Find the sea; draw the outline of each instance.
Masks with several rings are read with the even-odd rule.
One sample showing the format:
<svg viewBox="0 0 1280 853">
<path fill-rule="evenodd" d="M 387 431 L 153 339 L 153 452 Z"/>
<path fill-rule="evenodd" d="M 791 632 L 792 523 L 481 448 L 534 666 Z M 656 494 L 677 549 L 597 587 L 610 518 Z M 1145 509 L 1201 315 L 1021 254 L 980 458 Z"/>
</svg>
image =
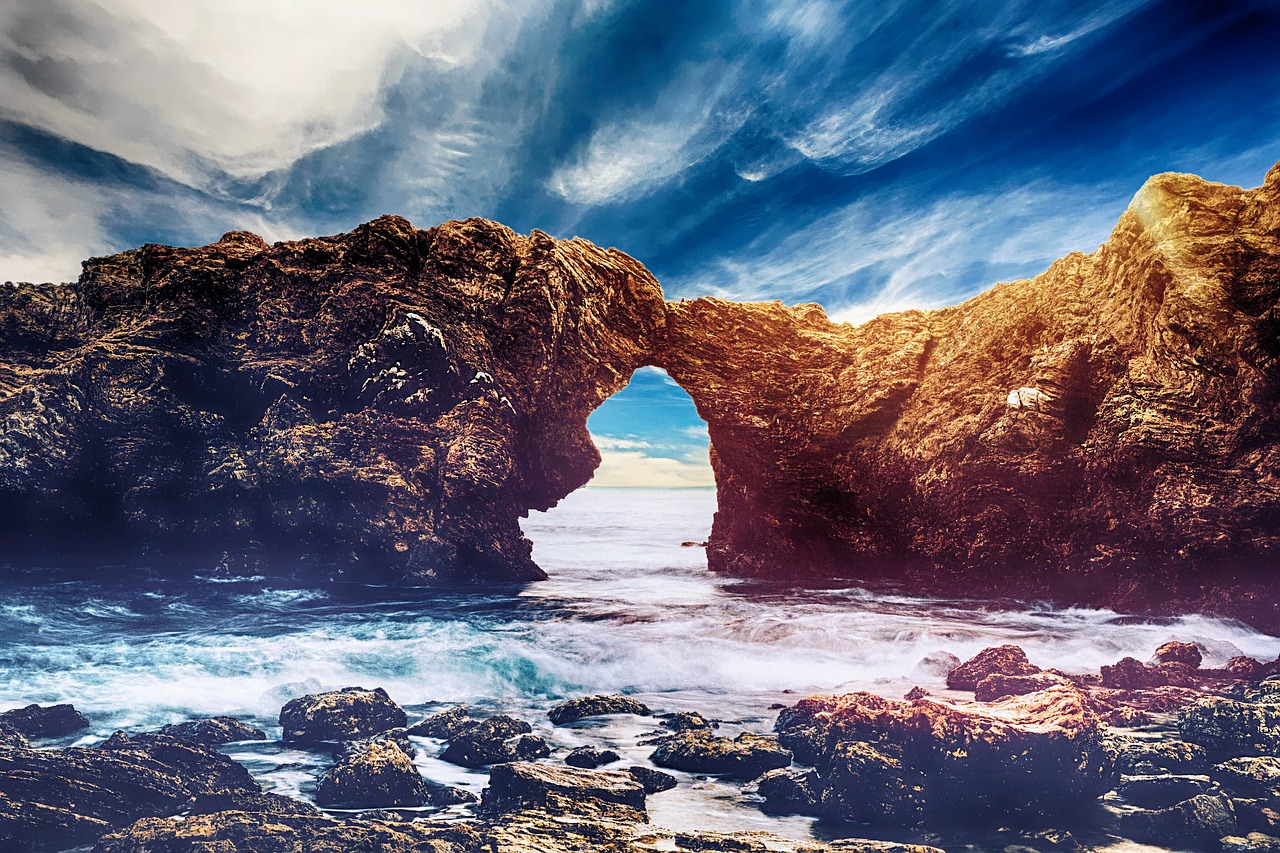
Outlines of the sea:
<svg viewBox="0 0 1280 853">
<path fill-rule="evenodd" d="M 646 763 L 653 747 L 640 744 L 657 721 L 639 717 L 609 717 L 554 728 L 545 712 L 566 697 L 619 692 L 633 695 L 658 712 L 695 711 L 719 722 L 721 733 L 770 732 L 779 707 L 809 695 L 865 690 L 897 699 L 915 685 L 945 697 L 944 675 L 928 658 L 939 651 L 966 658 L 988 646 L 1016 642 L 1039 666 L 1086 673 L 1129 655 L 1145 660 L 1165 640 L 1201 643 L 1209 667 L 1241 653 L 1269 661 L 1280 654 L 1280 640 L 1232 621 L 1198 615 L 1152 619 L 1099 609 L 1055 608 L 1039 602 L 943 600 L 834 582 L 799 588 L 710 574 L 701 544 L 709 534 L 716 503 L 712 489 L 585 488 L 522 523 L 548 581 L 497 589 L 409 587 L 345 583 L 308 587 L 270 576 L 228 577 L 213 572 L 180 579 L 140 567 L 89 580 L 42 569 L 9 570 L 0 578 L 0 708 L 71 702 L 90 720 L 92 728 L 51 745 L 93 745 L 117 730 L 132 732 L 211 715 L 233 715 L 268 732 L 268 741 L 227 745 L 222 751 L 245 764 L 267 790 L 309 799 L 333 754 L 280 744 L 279 709 L 302 694 L 353 686 L 382 687 L 409 712 L 410 723 L 456 704 L 469 704 L 477 714 L 506 713 L 528 721 L 563 754 L 578 745 L 610 746 L 624 757 L 618 767 Z M 651 822 L 679 831 L 768 831 L 795 838 L 828 837 L 854 831 L 822 826 L 810 818 L 767 816 L 740 783 L 678 773 L 679 787 L 648 798 Z M 416 763 L 427 778 L 480 793 L 488 774 L 440 762 L 441 742 L 418 738 Z M 466 807 L 454 807 L 443 816 L 464 817 Z"/>
</svg>

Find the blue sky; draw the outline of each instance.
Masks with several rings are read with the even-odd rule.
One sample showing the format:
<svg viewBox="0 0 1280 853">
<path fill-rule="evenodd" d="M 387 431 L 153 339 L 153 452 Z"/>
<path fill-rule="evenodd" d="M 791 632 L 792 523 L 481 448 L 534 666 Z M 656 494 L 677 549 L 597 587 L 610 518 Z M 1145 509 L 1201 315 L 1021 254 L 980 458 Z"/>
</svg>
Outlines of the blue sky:
<svg viewBox="0 0 1280 853">
<path fill-rule="evenodd" d="M 203 245 L 231 228 L 248 228 L 273 240 L 343 231 L 386 212 L 400 213 L 422 227 L 472 214 L 621 248 L 646 263 L 670 295 L 822 302 L 834 318 L 857 322 L 884 310 L 952 304 L 999 280 L 1030 276 L 1067 251 L 1095 249 L 1146 177 L 1160 171 L 1190 171 L 1218 181 L 1255 186 L 1280 154 L 1280 7 L 1276 2 L 1165 2 L 1158 0 L 983 2 L 626 2 L 622 0 L 364 0 L 185 0 L 18 0 L 0 7 L 0 280 L 68 280 L 82 258 L 152 242 Z M 591 419 L 606 457 L 601 482 L 706 483 L 705 439 L 683 394 L 657 371 L 646 371 Z"/>
</svg>

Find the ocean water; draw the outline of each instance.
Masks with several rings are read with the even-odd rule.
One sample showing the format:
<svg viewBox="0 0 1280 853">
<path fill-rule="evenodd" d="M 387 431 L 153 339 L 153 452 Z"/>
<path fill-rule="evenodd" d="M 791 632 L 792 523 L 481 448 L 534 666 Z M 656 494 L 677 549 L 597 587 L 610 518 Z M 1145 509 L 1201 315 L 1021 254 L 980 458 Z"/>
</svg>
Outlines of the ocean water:
<svg viewBox="0 0 1280 853">
<path fill-rule="evenodd" d="M 71 701 L 91 720 L 92 729 L 60 743 L 94 744 L 118 729 L 141 731 L 199 716 L 231 714 L 265 729 L 272 741 L 228 746 L 224 751 L 247 764 L 268 789 L 309 798 L 331 755 L 277 744 L 279 707 L 298 694 L 350 686 L 383 687 L 416 719 L 459 702 L 524 718 L 561 750 L 584 744 L 613 746 L 628 764 L 645 763 L 650 749 L 636 742 L 655 722 L 626 716 L 552 728 L 544 712 L 563 698 L 602 692 L 630 692 L 658 711 L 695 710 L 722 722 L 722 732 L 770 731 L 776 712 L 769 707 L 815 693 L 869 690 L 896 699 L 914 685 L 945 694 L 942 675 L 919 663 L 930 653 L 944 650 L 965 658 L 990 645 L 1017 642 L 1039 666 L 1091 672 L 1128 654 L 1145 660 L 1160 643 L 1173 639 L 1202 643 L 1210 666 L 1241 653 L 1268 660 L 1280 655 L 1280 641 L 1229 621 L 1194 615 L 1160 621 L 1102 610 L 1058 609 L 1026 602 L 957 602 L 845 587 L 795 589 L 724 578 L 707 572 L 703 549 L 682 544 L 706 539 L 715 507 L 711 490 L 585 489 L 573 494 L 549 513 L 536 513 L 523 524 L 551 581 L 489 591 L 335 584 L 308 589 L 271 577 L 201 577 L 180 581 L 139 569 L 92 582 L 38 569 L 6 574 L 0 581 L 0 708 Z M 767 830 L 802 838 L 816 831 L 810 819 L 766 817 L 737 784 L 679 774 L 679 788 L 649 798 L 652 820 L 678 830 Z M 420 740 L 417 761 L 426 777 L 480 792 L 488 776 L 437 761 L 442 743 Z"/>
</svg>

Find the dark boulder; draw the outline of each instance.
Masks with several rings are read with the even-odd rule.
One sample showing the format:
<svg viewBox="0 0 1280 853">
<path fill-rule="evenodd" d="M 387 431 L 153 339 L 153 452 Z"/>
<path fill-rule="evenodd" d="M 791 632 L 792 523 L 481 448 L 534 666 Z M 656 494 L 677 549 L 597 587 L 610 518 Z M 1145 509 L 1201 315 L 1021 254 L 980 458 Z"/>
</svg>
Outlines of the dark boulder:
<svg viewBox="0 0 1280 853">
<path fill-rule="evenodd" d="M 573 767 L 591 769 L 607 764 L 619 761 L 620 757 L 617 752 L 607 749 L 602 750 L 585 746 L 573 749 L 564 760 L 565 764 Z"/>
<path fill-rule="evenodd" d="M 658 766 L 690 772 L 723 775 L 739 779 L 752 779 L 770 770 L 790 766 L 793 754 L 778 744 L 777 738 L 744 732 L 733 738 L 719 737 L 702 730 L 689 730 L 665 738 L 649 757 Z"/>
<path fill-rule="evenodd" d="M 1126 775 L 1192 774 L 1197 775 L 1207 773 L 1210 766 L 1206 750 L 1201 746 L 1180 741 L 1161 741 L 1141 740 L 1125 735 L 1111 733 L 1104 738 L 1103 745 L 1115 763 L 1117 772 Z"/>
<path fill-rule="evenodd" d="M 1053 673 L 1042 672 L 1030 675 L 1007 675 L 1000 673 L 994 673 L 981 679 L 975 686 L 975 697 L 978 701 L 989 702 L 1012 696 L 1024 695 L 1042 690 L 1055 685 L 1063 685 L 1071 683 L 1066 679 Z M 918 696 L 909 698 L 923 698 Z"/>
<path fill-rule="evenodd" d="M 1184 709 L 1179 720 L 1179 731 L 1183 740 L 1203 746 L 1212 761 L 1218 762 L 1230 758 L 1253 755 L 1280 756 L 1280 703 L 1254 703 L 1221 698 L 1206 698 Z"/>
<path fill-rule="evenodd" d="M 1221 837 L 1235 835 L 1238 827 L 1230 800 L 1221 795 L 1199 794 L 1169 808 L 1126 812 L 1119 815 L 1119 831 L 1124 836 L 1140 842 L 1178 849 L 1204 850 L 1217 848 Z"/>
<path fill-rule="evenodd" d="M 1020 647 L 1006 644 L 998 647 L 989 647 L 949 672 L 946 678 L 946 685 L 952 689 L 973 691 L 981 680 L 991 675 L 1019 676 L 1032 675 L 1041 672 L 1040 668 L 1031 664 Z"/>
<path fill-rule="evenodd" d="M 706 719 L 700 713 L 696 712 L 679 712 L 663 715 L 659 725 L 672 731 L 707 730 L 718 728 L 718 723 Z"/>
<path fill-rule="evenodd" d="M 408 728 L 407 733 L 413 736 L 429 737 L 445 740 L 451 739 L 477 723 L 470 713 L 470 709 L 465 705 L 459 705 L 429 717 Z"/>
<path fill-rule="evenodd" d="M 581 697 L 563 702 L 555 706 L 547 714 L 553 724 L 560 725 L 591 717 L 620 714 L 633 714 L 643 716 L 651 716 L 652 712 L 646 705 L 629 697 L 618 694 Z"/>
<path fill-rule="evenodd" d="M 496 765 L 491 769 L 489 785 L 484 791 L 481 808 L 484 814 L 493 815 L 535 809 L 545 809 L 553 813 L 562 810 L 574 811 L 573 803 L 592 801 L 633 809 L 641 820 L 645 807 L 645 789 L 629 772 L 590 770 L 546 764 L 516 762 Z"/>
<path fill-rule="evenodd" d="M 651 768 L 640 766 L 631 766 L 625 771 L 641 784 L 646 794 L 654 794 L 675 788 L 678 784 L 677 779 L 670 774 Z"/>
<path fill-rule="evenodd" d="M 904 825 L 944 822 L 985 825 L 996 822 L 1040 826 L 1077 812 L 1115 786 L 1114 759 L 1102 745 L 1103 727 L 1077 688 L 1062 685 L 986 705 L 957 705 L 926 699 L 900 703 L 866 693 L 808 698 L 780 713 L 777 728 L 780 742 L 818 770 L 811 784 L 822 786 L 822 814 L 839 820 L 877 822 Z"/>
<path fill-rule="evenodd" d="M 820 815 L 821 811 L 822 791 L 822 782 L 816 771 L 780 768 L 765 773 L 755 783 L 757 794 L 764 799 L 763 810 L 778 814 Z"/>
<path fill-rule="evenodd" d="M 316 802 L 322 806 L 338 805 L 357 808 L 380 808 L 400 806 L 420 806 L 429 802 L 429 792 L 411 757 L 392 739 L 364 741 L 351 750 L 322 777 L 316 793 Z"/>
<path fill-rule="evenodd" d="M 1179 664 L 1193 670 L 1198 669 L 1202 662 L 1202 654 L 1197 644 L 1175 641 L 1169 641 L 1157 648 L 1154 655 L 1154 663 L 1159 664 Z"/>
<path fill-rule="evenodd" d="M 6 725 L 0 724 L 0 747 L 6 747 L 25 748 L 29 746 L 28 739 L 20 732 L 10 726 Z"/>
<path fill-rule="evenodd" d="M 43 738 L 60 737 L 90 727 L 88 722 L 71 704 L 61 704 L 50 706 L 41 706 L 34 704 L 8 711 L 0 715 L 0 724 L 9 727 L 29 738 Z"/>
<path fill-rule="evenodd" d="M 1143 663 L 1132 657 L 1127 657 L 1110 666 L 1102 666 L 1101 671 L 1102 686 L 1113 689 L 1140 690 L 1169 686 L 1184 687 L 1195 685 L 1192 667 L 1177 662 L 1163 663 L 1152 666 Z"/>
<path fill-rule="evenodd" d="M 1208 792 L 1213 783 L 1208 776 L 1173 775 L 1156 775 L 1152 776 L 1133 776 L 1123 777 L 1116 790 L 1117 794 L 1127 803 L 1146 809 L 1154 809 L 1167 808 L 1197 795 Z"/>
<path fill-rule="evenodd" d="M 178 775 L 193 795 L 239 791 L 259 792 L 260 787 L 245 767 L 223 755 L 212 747 L 181 740 L 160 734 L 144 733 L 128 736 L 118 730 L 110 739 L 94 748 L 99 752 L 133 753 L 156 761 Z"/>
<path fill-rule="evenodd" d="M 529 734 L 533 730 L 529 724 L 505 715 L 497 715 L 468 728 L 452 739 L 440 758 L 445 761 L 469 768 L 477 768 L 488 765 L 516 761 L 528 761 L 550 755 L 550 748 L 542 738 Z"/>
<path fill-rule="evenodd" d="M 912 687 L 904 696 L 904 699 L 911 701 L 932 695 L 929 691 L 917 685 Z"/>
<path fill-rule="evenodd" d="M 163 726 L 158 733 L 178 739 L 213 746 L 243 741 L 265 740 L 266 736 L 264 732 L 228 716 L 220 716 Z"/>
<path fill-rule="evenodd" d="M 284 741 L 342 741 L 366 738 L 392 728 L 405 727 L 408 716 L 388 695 L 381 687 L 370 690 L 352 687 L 337 691 L 307 695 L 290 701 L 281 710 L 280 719 Z"/>
<path fill-rule="evenodd" d="M 1280 758 L 1272 756 L 1262 757 L 1239 757 L 1215 765 L 1211 772 L 1214 778 L 1224 788 L 1234 795 L 1249 798 L 1268 798 L 1280 806 Z"/>
</svg>

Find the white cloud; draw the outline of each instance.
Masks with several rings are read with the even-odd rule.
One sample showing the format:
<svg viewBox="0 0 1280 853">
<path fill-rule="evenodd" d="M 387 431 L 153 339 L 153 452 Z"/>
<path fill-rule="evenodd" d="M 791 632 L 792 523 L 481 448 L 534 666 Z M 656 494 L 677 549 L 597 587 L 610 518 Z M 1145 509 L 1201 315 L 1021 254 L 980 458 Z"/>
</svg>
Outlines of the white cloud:
<svg viewBox="0 0 1280 853">
<path fill-rule="evenodd" d="M 647 449 L 651 446 L 649 441 L 592 434 L 591 438 L 598 449 L 602 451 Z"/>
<path fill-rule="evenodd" d="M 355 4 L 340 0 L 312 0 L 303 6 L 250 0 L 190 0 L 180 3 L 157 3 L 152 0 L 23 0 L 0 8 L 0 115 L 148 167 L 193 186 L 211 187 L 217 172 L 236 178 L 255 178 L 290 165 L 304 155 L 375 127 L 382 118 L 382 90 L 397 79 L 412 57 L 420 57 L 444 69 L 466 65 L 485 55 L 484 42 L 491 19 L 519 20 L 519 11 L 494 2 L 391 0 Z"/>
<path fill-rule="evenodd" d="M 628 450 L 606 450 L 602 449 L 602 462 L 589 485 L 596 486 L 631 486 L 677 488 L 684 487 L 705 487 L 714 485 L 714 477 L 705 453 L 699 458 L 692 455 L 679 459 L 651 456 L 640 451 Z"/>
<path fill-rule="evenodd" d="M 1042 181 L 1029 186 L 942 197 L 921 211 L 882 197 L 865 197 L 800 229 L 789 223 L 783 233 L 765 233 L 747 248 L 712 261 L 700 270 L 668 284 L 671 292 L 702 292 L 737 300 L 779 299 L 795 302 L 829 291 L 833 297 L 822 300 L 835 321 L 861 322 L 883 312 L 949 305 L 994 282 L 970 282 L 963 277 L 968 267 L 988 263 L 1032 274 L 1069 251 L 1091 251 L 1105 240 L 1128 201 L 1133 188 L 1099 186 L 1073 187 Z M 859 276 L 884 280 L 877 290 L 854 302 L 841 298 L 850 279 Z"/>
<path fill-rule="evenodd" d="M 548 179 L 546 188 L 570 202 L 594 205 L 632 199 L 648 193 L 662 183 L 682 173 L 719 149 L 750 116 L 750 111 L 731 102 L 739 70 L 714 63 L 687 68 L 659 96 L 653 106 L 596 127 L 585 146 L 571 162 L 561 164 Z"/>
</svg>

